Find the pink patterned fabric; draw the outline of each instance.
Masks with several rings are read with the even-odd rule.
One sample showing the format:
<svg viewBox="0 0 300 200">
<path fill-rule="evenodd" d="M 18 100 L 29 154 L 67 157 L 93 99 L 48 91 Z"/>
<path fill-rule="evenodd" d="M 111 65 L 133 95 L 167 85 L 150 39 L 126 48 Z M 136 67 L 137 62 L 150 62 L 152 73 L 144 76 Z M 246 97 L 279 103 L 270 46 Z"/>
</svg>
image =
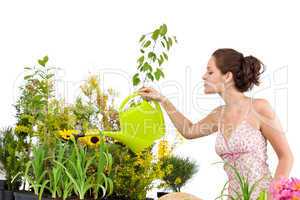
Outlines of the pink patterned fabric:
<svg viewBox="0 0 300 200">
<path fill-rule="evenodd" d="M 217 134 L 215 146 L 216 153 L 225 161 L 236 168 L 239 173 L 246 178 L 247 178 L 251 186 L 257 181 L 259 181 L 256 187 L 251 196 L 251 200 L 256 200 L 259 195 L 260 191 L 268 188 L 272 178 L 267 162 L 267 141 L 258 129 L 253 127 L 246 119 L 248 113 L 251 109 L 249 108 L 247 113 L 240 124 L 230 134 L 226 140 L 226 138 L 220 129 L 220 121 L 219 121 Z M 235 191 L 241 194 L 241 190 L 240 188 L 239 181 L 234 172 L 229 166 L 224 164 L 224 169 L 227 174 L 228 178 L 228 194 L 236 198 L 237 197 Z M 222 120 L 222 113 L 221 118 Z"/>
</svg>

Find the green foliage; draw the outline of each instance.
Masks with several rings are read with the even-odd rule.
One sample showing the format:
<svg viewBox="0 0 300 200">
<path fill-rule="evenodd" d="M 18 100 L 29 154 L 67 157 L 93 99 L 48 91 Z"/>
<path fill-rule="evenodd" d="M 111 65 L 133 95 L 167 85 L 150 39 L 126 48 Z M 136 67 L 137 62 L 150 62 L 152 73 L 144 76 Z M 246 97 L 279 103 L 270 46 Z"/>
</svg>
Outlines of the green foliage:
<svg viewBox="0 0 300 200">
<path fill-rule="evenodd" d="M 162 169 L 165 173 L 162 178 L 163 182 L 165 183 L 161 185 L 166 188 L 170 188 L 175 192 L 180 192 L 182 187 L 186 184 L 188 180 L 192 178 L 194 174 L 196 174 L 198 170 L 198 167 L 195 161 L 193 161 L 188 158 L 182 158 L 178 156 L 174 155 L 170 155 L 162 158 L 161 161 L 162 162 L 161 167 Z"/>
<path fill-rule="evenodd" d="M 32 67 L 25 67 L 24 83 L 20 88 L 20 95 L 15 105 L 17 123 L 14 129 L 6 132 L 10 134 L 2 134 L 1 141 L 0 155 L 8 179 L 16 182 L 10 188 L 17 188 L 17 184 L 23 179 L 23 185 L 25 190 L 24 179 L 28 182 L 32 190 L 41 198 L 44 191 L 51 193 L 51 197 L 66 199 L 75 194 L 82 200 L 88 192 L 96 199 L 105 195 L 115 194 L 129 197 L 133 199 L 144 199 L 147 191 L 153 187 L 152 182 L 161 177 L 160 164 L 154 161 L 150 148 L 139 154 L 134 154 L 125 146 L 110 138 L 101 137 L 99 148 L 90 149 L 73 142 L 67 142 L 63 143 L 56 137 L 61 130 L 76 130 L 80 132 L 85 132 L 90 129 L 111 131 L 120 129 L 119 114 L 114 104 L 114 98 L 118 95 L 112 88 L 105 91 L 101 90 L 97 76 L 90 76 L 80 88 L 82 93 L 76 99 L 74 104 L 67 104 L 62 100 L 57 99 L 54 94 L 55 68 L 48 66 L 49 56 L 45 56 L 37 61 L 37 65 Z M 167 25 L 162 25 L 151 33 L 140 37 L 141 55 L 138 60 L 138 71 L 133 79 L 135 85 L 148 80 L 157 81 L 164 77 L 161 66 L 168 58 L 168 52 L 172 46 L 176 42 L 176 38 L 167 35 Z M 109 143 L 109 149 L 105 145 Z M 112 154 L 108 150 L 113 150 Z"/>
<path fill-rule="evenodd" d="M 142 35 L 139 41 L 140 45 L 140 50 L 141 54 L 137 60 L 137 65 L 138 72 L 133 75 L 132 80 L 133 85 L 136 86 L 140 84 L 143 79 L 143 84 L 147 81 L 158 81 L 162 78 L 164 78 L 164 74 L 162 68 L 162 64 L 168 60 L 168 52 L 175 42 L 177 43 L 176 37 L 167 35 L 167 28 L 166 24 L 164 24 L 157 28 L 151 33 Z"/>
<path fill-rule="evenodd" d="M 3 169 L 2 169 L 5 173 L 5 177 L 7 181 L 8 190 L 16 190 L 21 184 L 21 178 L 15 179 L 13 183 L 12 181 L 13 179 L 24 166 L 24 164 L 22 160 L 18 154 L 17 145 L 18 147 L 18 141 L 14 133 L 13 129 L 11 127 L 3 129 L 0 132 L 0 161 L 3 165 Z"/>
<path fill-rule="evenodd" d="M 107 128 L 109 131 L 116 127 L 117 112 L 114 106 L 113 97 L 117 94 L 110 88 L 107 93 L 101 91 L 96 76 L 92 76 L 81 86 L 82 96 L 77 98 L 75 104 L 70 104 L 66 105 L 64 101 L 56 99 L 53 92 L 54 78 L 53 68 L 47 66 L 48 58 L 46 55 L 44 58 L 38 60 L 38 66 L 30 68 L 26 67 L 26 74 L 24 78 L 24 85 L 20 88 L 21 94 L 15 106 L 17 113 L 17 124 L 15 129 L 16 147 L 16 153 L 20 158 L 20 163 L 24 166 L 16 172 L 20 173 L 13 173 L 14 180 L 19 180 L 23 177 L 34 191 L 41 199 L 44 189 L 51 193 L 51 197 L 66 199 L 72 195 L 76 194 L 82 199 L 87 192 L 92 193 L 96 199 L 99 195 L 109 195 L 113 189 L 113 184 L 111 179 L 107 175 L 110 171 L 112 163 L 112 156 L 106 151 L 105 142 L 101 140 L 99 148 L 93 149 L 88 149 L 82 146 L 68 143 L 61 143 L 56 137 L 60 130 L 69 129 L 76 129 L 82 131 L 93 128 Z M 98 119 L 98 115 L 103 115 L 102 119 Z M 108 96 L 112 97 L 109 103 Z M 18 159 L 12 159 L 14 162 Z"/>
<path fill-rule="evenodd" d="M 152 183 L 154 180 L 159 179 L 161 174 L 159 165 L 153 161 L 153 157 L 151 151 L 151 147 L 138 154 L 134 154 L 129 148 L 121 144 L 114 143 L 109 145 L 109 150 L 112 154 L 114 161 L 112 168 L 111 177 L 113 181 L 114 185 L 114 190 L 113 195 L 125 198 L 134 199 L 146 199 L 146 192 L 154 187 Z"/>
<path fill-rule="evenodd" d="M 111 194 L 113 190 L 113 185 L 112 180 L 105 174 L 110 172 L 112 164 L 112 159 L 111 155 L 107 151 L 106 146 L 102 138 L 98 149 L 89 153 L 87 148 L 83 148 L 83 147 L 79 145 L 73 140 L 73 148 L 70 155 L 68 160 L 66 162 L 66 168 L 65 166 L 66 173 L 73 184 L 74 192 L 79 195 L 80 199 L 84 199 L 85 193 L 89 190 L 93 188 L 94 198 L 98 198 L 99 191 L 102 195 L 102 196 Z"/>
<path fill-rule="evenodd" d="M 59 142 L 58 141 L 55 147 L 55 151 L 53 155 L 53 156 L 49 158 L 53 161 L 52 162 L 51 170 L 48 171 L 49 183 L 48 191 L 49 190 L 51 194 L 52 199 L 53 198 L 62 197 L 64 192 L 65 194 L 66 192 L 65 197 L 69 196 L 71 192 L 71 184 L 69 185 L 67 184 L 72 182 L 64 179 L 63 180 L 64 175 L 64 171 L 63 167 L 56 163 L 63 163 L 65 159 L 65 155 L 66 147 L 63 143 Z M 62 191 L 62 190 L 66 190 L 66 191 Z"/>
<path fill-rule="evenodd" d="M 214 199 L 220 199 L 224 197 L 225 196 L 229 198 L 231 200 L 249 200 L 253 198 L 251 196 L 254 190 L 261 181 L 267 177 L 262 177 L 262 178 L 256 181 L 251 185 L 248 180 L 248 178 L 241 175 L 240 173 L 234 166 L 227 162 L 224 162 L 225 166 L 229 167 L 229 169 L 233 171 L 235 175 L 235 176 L 238 181 L 241 191 L 238 191 L 234 190 L 235 196 L 236 197 L 226 194 L 224 194 L 228 182 L 226 182 L 221 192 L 221 195 Z M 265 200 L 267 199 L 267 195 L 266 191 L 261 191 L 259 196 L 258 199 L 259 200 Z"/>
<path fill-rule="evenodd" d="M 69 159 L 65 162 L 66 168 L 63 163 L 56 161 L 53 162 L 60 166 L 65 170 L 65 173 L 73 184 L 74 192 L 78 195 L 81 200 L 85 198 L 84 197 L 87 191 L 92 188 L 92 177 L 88 177 L 87 172 L 87 171 L 91 164 L 92 160 L 87 160 L 86 157 L 87 151 L 83 148 L 78 148 L 78 147 L 75 141 L 73 139 L 74 147 L 70 155 Z"/>
<path fill-rule="evenodd" d="M 112 157 L 107 151 L 107 149 L 103 140 L 96 151 L 88 152 L 88 149 L 81 146 L 72 138 L 70 143 L 65 143 L 57 142 L 54 157 L 46 157 L 47 153 L 47 148 L 46 150 L 42 144 L 33 148 L 33 156 L 31 160 L 26 163 L 25 173 L 19 172 L 16 177 L 22 175 L 29 184 L 30 188 L 33 188 L 35 194 L 41 199 L 44 191 L 46 188 L 51 194 L 52 198 L 59 198 L 66 199 L 75 193 L 81 199 L 83 199 L 88 191 L 93 190 L 94 198 L 97 199 L 100 193 L 103 197 L 112 193 L 113 189 L 113 181 L 106 175 L 110 172 L 112 165 Z"/>
<path fill-rule="evenodd" d="M 34 147 L 32 152 L 33 154 L 33 159 L 27 162 L 24 174 L 23 175 L 21 171 L 20 174 L 24 176 L 25 180 L 29 183 L 31 189 L 32 187 L 33 189 L 35 194 L 39 196 L 39 200 L 41 200 L 44 189 L 49 182 L 50 181 L 45 179 L 47 171 L 45 170 L 44 163 L 46 158 L 47 150 L 41 145 Z"/>
<path fill-rule="evenodd" d="M 107 146 L 104 144 L 104 140 L 100 138 L 100 143 L 99 147 L 96 152 L 95 156 L 96 156 L 94 160 L 95 162 L 93 163 L 96 170 L 95 176 L 93 176 L 93 188 L 94 198 L 97 199 L 98 197 L 98 191 L 102 190 L 102 197 L 107 193 L 108 196 L 112 194 L 113 190 L 113 182 L 111 178 L 105 175 L 107 174 L 111 171 L 112 167 L 113 161 L 112 155 L 108 152 Z M 109 191 L 108 193 L 106 192 Z"/>
<path fill-rule="evenodd" d="M 18 135 L 19 141 L 19 149 L 21 154 L 25 156 L 26 154 L 25 160 L 28 160 L 31 152 L 32 138 L 35 137 L 41 142 L 51 145 L 52 139 L 53 130 L 55 127 L 53 124 L 53 113 L 50 112 L 50 105 L 51 101 L 54 97 L 54 74 L 53 70 L 56 69 L 47 65 L 48 59 L 47 55 L 41 59 L 38 60 L 38 65 L 33 67 L 25 67 L 24 84 L 20 88 L 20 95 L 15 105 L 16 111 L 16 115 L 17 121 L 15 131 Z"/>
</svg>

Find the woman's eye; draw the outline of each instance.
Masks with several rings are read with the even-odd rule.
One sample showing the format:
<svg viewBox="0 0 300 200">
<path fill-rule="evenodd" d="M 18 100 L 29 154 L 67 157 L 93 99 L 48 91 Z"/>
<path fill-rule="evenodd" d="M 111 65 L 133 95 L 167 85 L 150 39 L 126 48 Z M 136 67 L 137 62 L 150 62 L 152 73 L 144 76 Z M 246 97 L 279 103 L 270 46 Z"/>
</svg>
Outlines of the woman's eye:
<svg viewBox="0 0 300 200">
<path fill-rule="evenodd" d="M 207 73 L 211 75 L 213 73 L 214 72 L 209 72 Z"/>
</svg>

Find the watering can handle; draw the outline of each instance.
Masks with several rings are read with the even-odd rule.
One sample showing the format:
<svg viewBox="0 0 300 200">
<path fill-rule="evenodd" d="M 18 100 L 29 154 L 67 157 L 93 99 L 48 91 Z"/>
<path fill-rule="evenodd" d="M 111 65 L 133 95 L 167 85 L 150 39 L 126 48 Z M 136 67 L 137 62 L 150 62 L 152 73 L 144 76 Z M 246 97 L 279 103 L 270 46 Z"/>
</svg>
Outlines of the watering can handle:
<svg viewBox="0 0 300 200">
<path fill-rule="evenodd" d="M 134 92 L 134 93 L 126 97 L 125 100 L 124 99 L 120 106 L 119 111 L 122 112 L 125 106 L 129 101 L 131 99 L 137 96 L 139 96 L 138 92 Z M 156 109 L 160 112 L 162 112 L 161 108 L 158 102 L 156 101 L 154 101 L 154 103 L 156 107 Z M 148 103 L 145 99 L 144 101 L 146 101 Z"/>
</svg>

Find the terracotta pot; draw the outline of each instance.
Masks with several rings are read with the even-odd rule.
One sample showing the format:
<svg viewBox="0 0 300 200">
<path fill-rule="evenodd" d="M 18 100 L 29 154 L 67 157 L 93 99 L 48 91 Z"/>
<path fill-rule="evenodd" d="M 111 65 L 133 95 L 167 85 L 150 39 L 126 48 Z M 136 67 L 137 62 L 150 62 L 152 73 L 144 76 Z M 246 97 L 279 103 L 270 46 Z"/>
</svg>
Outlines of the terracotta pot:
<svg viewBox="0 0 300 200">
<path fill-rule="evenodd" d="M 159 200 L 201 200 L 201 199 L 193 195 L 187 193 L 179 192 L 174 192 L 176 193 L 172 193 L 162 196 L 164 197 L 159 198 Z"/>
</svg>

